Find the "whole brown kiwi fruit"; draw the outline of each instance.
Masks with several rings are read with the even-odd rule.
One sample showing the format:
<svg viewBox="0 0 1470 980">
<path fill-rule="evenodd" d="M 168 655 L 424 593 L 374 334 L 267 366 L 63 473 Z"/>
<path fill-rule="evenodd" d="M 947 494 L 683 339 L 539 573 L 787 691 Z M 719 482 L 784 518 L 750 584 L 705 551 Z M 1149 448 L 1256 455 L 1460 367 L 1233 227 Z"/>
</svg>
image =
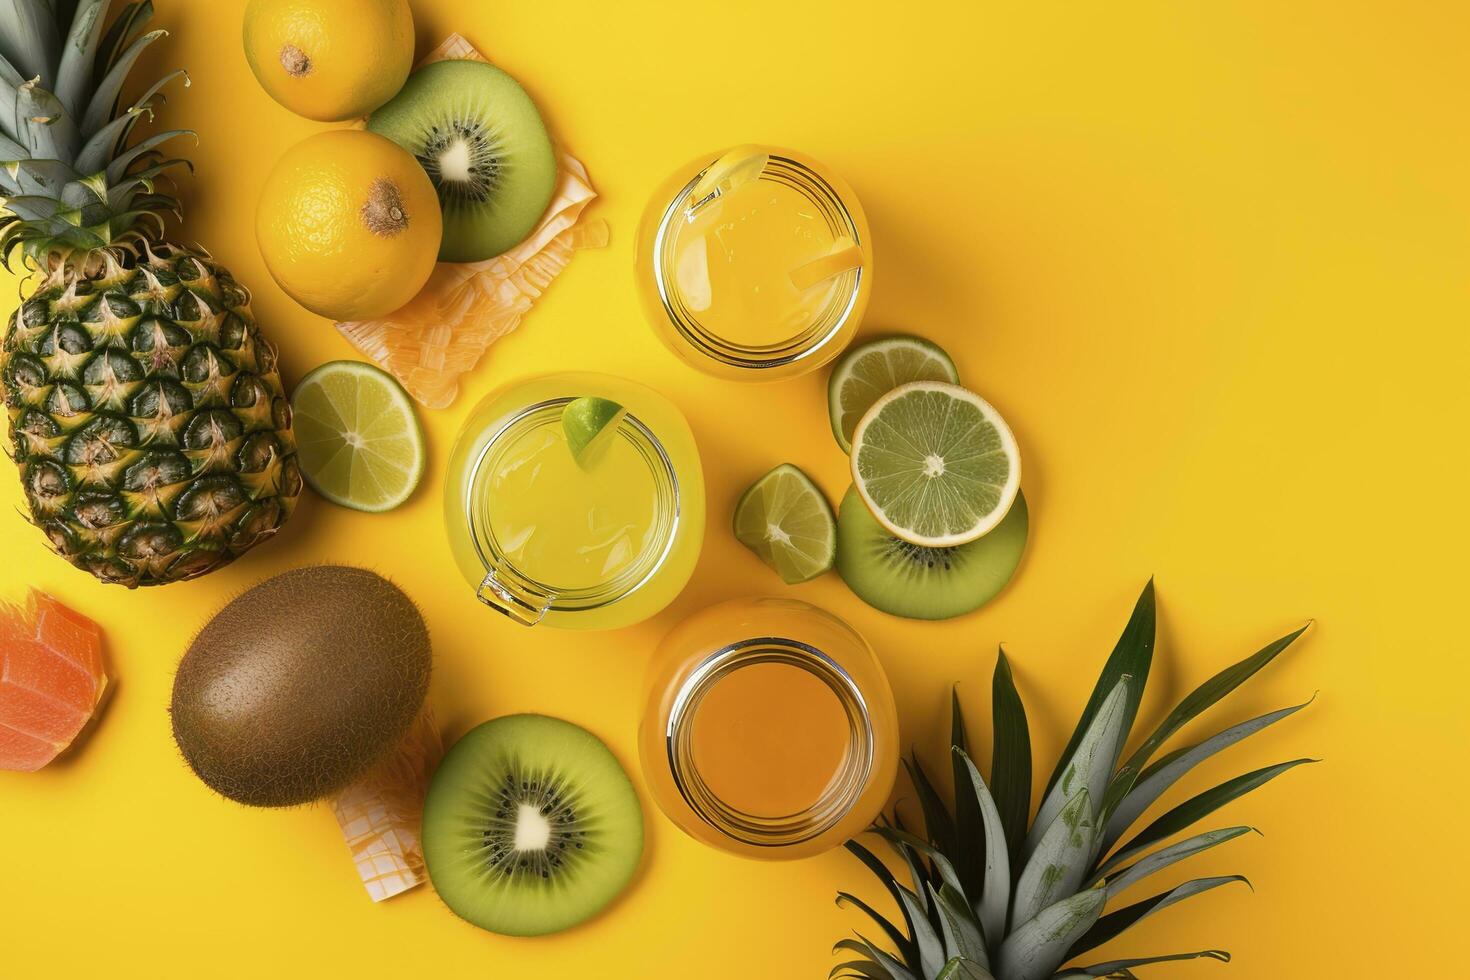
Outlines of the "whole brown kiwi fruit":
<svg viewBox="0 0 1470 980">
<path fill-rule="evenodd" d="M 247 805 L 273 807 L 302 804 L 330 796 L 357 779 L 403 737 L 425 700 L 432 665 L 428 631 L 416 606 L 400 589 L 372 571 L 342 566 L 312 566 L 286 572 L 258 584 L 227 604 L 205 625 L 183 657 L 174 680 L 171 710 L 173 736 L 190 767 L 206 784 L 224 796 Z"/>
</svg>

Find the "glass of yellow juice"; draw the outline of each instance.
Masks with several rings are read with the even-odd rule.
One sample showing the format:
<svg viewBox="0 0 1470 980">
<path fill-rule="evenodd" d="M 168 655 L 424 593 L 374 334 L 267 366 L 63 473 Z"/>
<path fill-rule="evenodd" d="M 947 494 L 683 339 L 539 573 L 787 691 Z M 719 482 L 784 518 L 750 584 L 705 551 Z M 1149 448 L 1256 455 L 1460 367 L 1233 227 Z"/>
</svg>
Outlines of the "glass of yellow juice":
<svg viewBox="0 0 1470 980">
<path fill-rule="evenodd" d="M 677 171 L 659 187 L 643 216 L 638 235 L 636 276 L 647 315 L 664 342 L 689 363 L 716 376 L 740 380 L 777 380 L 813 371 L 840 353 L 857 331 L 872 285 L 872 248 L 867 220 L 851 187 L 807 155 L 786 149 L 749 145 L 702 157 Z"/>
<path fill-rule="evenodd" d="M 520 382 L 488 396 L 471 413 L 452 450 L 445 477 L 445 521 L 455 561 L 480 601 L 522 623 L 581 629 L 612 629 L 634 624 L 658 612 L 680 592 L 691 575 L 701 547 L 705 516 L 703 473 L 693 435 L 681 412 L 659 393 L 631 381 L 594 373 L 563 373 Z M 593 463 L 580 462 L 568 441 L 562 416 L 567 405 L 586 396 L 604 399 L 623 407 Z"/>
<path fill-rule="evenodd" d="M 651 795 L 669 818 L 694 838 L 737 854 L 773 860 L 806 857 L 837 846 L 869 826 L 882 810 L 894 783 L 899 755 L 898 728 L 893 696 L 881 665 L 863 638 L 838 617 L 796 599 L 739 599 L 711 607 L 682 622 L 662 643 L 650 667 L 647 702 L 639 737 L 642 764 Z"/>
</svg>

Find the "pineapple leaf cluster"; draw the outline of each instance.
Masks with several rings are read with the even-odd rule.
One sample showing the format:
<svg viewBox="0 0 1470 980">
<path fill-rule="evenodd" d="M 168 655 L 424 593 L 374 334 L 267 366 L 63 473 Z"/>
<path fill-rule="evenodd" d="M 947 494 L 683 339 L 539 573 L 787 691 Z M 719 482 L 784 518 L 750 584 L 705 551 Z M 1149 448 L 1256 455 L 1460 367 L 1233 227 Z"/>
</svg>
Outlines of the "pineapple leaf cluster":
<svg viewBox="0 0 1470 980">
<path fill-rule="evenodd" d="M 1229 960 L 1229 953 L 1216 949 L 1123 958 L 1069 967 L 1154 913 L 1216 888 L 1247 880 L 1239 875 L 1200 877 L 1117 908 L 1121 895 L 1155 873 L 1253 831 L 1249 826 L 1226 826 L 1165 843 L 1241 796 L 1310 759 L 1296 759 L 1245 773 L 1183 800 L 1138 830 L 1139 819 L 1198 763 L 1306 707 L 1291 706 L 1242 722 L 1194 744 L 1157 755 L 1170 738 L 1280 655 L 1307 627 L 1296 630 L 1212 677 L 1183 699 L 1131 753 L 1125 754 L 1152 664 L 1155 636 L 1155 595 L 1152 581 L 1144 590 L 1045 788 L 1039 809 L 1030 821 L 1033 769 L 1027 715 L 1004 651 L 1000 652 L 992 682 L 993 751 L 988 782 L 972 759 L 958 695 L 952 698 L 951 760 L 955 790 L 952 808 L 915 756 L 908 765 L 923 816 L 923 835 L 910 831 L 897 814 L 873 829 L 907 871 L 907 885 L 875 853 L 854 840 L 846 845 L 885 886 L 902 918 L 896 924 L 854 895 L 839 892 L 838 904 L 859 909 L 873 920 L 882 936 L 840 940 L 833 953 L 852 955 L 831 970 L 831 976 L 861 980 L 1054 980 L 1095 977 L 1132 978 L 1135 967 L 1191 959 Z"/>
<path fill-rule="evenodd" d="M 143 52 L 166 32 L 144 28 L 152 13 L 151 1 L 126 4 L 108 26 L 109 0 L 6 0 L 0 4 L 0 194 L 0 254 L 7 267 L 17 247 L 35 264 L 162 234 L 165 216 L 179 214 L 179 202 L 168 190 L 166 175 L 175 168 L 190 166 L 186 160 L 169 157 L 158 148 L 187 130 L 159 132 L 129 145 L 135 127 L 163 100 L 161 89 L 185 72 L 168 73 L 131 102 L 123 102 L 123 87 Z"/>
</svg>

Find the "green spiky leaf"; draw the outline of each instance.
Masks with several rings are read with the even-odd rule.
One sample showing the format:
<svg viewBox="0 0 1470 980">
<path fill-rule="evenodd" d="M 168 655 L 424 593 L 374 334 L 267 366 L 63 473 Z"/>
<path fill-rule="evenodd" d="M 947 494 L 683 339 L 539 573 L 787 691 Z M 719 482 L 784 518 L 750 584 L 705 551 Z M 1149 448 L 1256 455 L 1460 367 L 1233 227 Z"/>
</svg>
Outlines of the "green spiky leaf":
<svg viewBox="0 0 1470 980">
<path fill-rule="evenodd" d="M 977 799 L 981 814 L 982 830 L 986 840 L 985 863 L 980 891 L 978 917 L 985 935 L 997 942 L 1004 933 L 1010 902 L 1012 879 L 1008 844 L 1005 839 L 1005 831 L 997 805 L 974 763 L 962 749 L 955 747 L 952 753 L 963 762 L 966 779 Z"/>
<path fill-rule="evenodd" d="M 1202 684 L 1182 700 L 1156 729 L 1138 748 L 1125 765 L 1137 771 L 1142 771 L 1155 751 L 1174 734 L 1195 718 L 1228 695 L 1270 663 L 1309 628 L 1307 624 L 1269 644 L 1254 654 L 1223 670 Z"/>
<path fill-rule="evenodd" d="M 1032 761 L 1029 729 L 1025 709 L 1016 687 L 1008 659 L 1003 649 L 998 654 L 992 684 L 993 741 L 992 749 L 991 790 L 1005 833 L 1007 853 L 1015 857 L 1011 862 L 1017 874 L 1020 869 L 1019 857 L 1024 839 L 1031 805 Z"/>
<path fill-rule="evenodd" d="M 941 972 L 936 976 L 935 980 L 994 980 L 992 974 L 981 964 L 962 956 L 958 956 L 949 961 Z"/>
<path fill-rule="evenodd" d="M 1188 800 L 1162 815 L 1122 847 L 1101 869 L 1104 873 L 1128 861 L 1153 845 L 1189 827 L 1223 806 L 1261 786 L 1289 770 L 1318 760 L 1302 758 L 1266 767 L 1231 779 Z"/>
<path fill-rule="evenodd" d="M 1201 959 L 1211 959 L 1228 963 L 1231 958 L 1229 953 L 1223 950 L 1210 950 L 1137 958 L 1121 959 L 1086 967 L 1069 969 L 1057 975 L 1056 980 L 1066 980 L 1070 978 L 1133 977 L 1130 968 L 1168 962 L 1174 962 Z"/>
<path fill-rule="evenodd" d="M 78 118 L 84 110 L 83 104 L 92 82 L 96 53 L 104 33 L 105 17 L 109 0 L 81 0 L 75 11 L 57 72 L 56 94 L 73 118 Z"/>
<path fill-rule="evenodd" d="M 1110 900 L 1147 876 L 1204 851 L 1254 831 L 1254 828 L 1241 826 L 1207 832 L 1162 849 L 1107 877 L 1106 885 Z"/>
<path fill-rule="evenodd" d="M 1102 851 L 1108 851 L 1147 809 L 1181 778 L 1202 761 L 1259 731 L 1297 712 L 1311 702 L 1307 702 L 1260 716 L 1226 730 L 1196 745 L 1181 749 L 1163 757 L 1147 768 L 1130 787 L 1128 793 L 1109 816 Z"/>
<path fill-rule="evenodd" d="M 1076 745 L 1060 780 L 1056 782 L 1043 801 L 1024 847 L 1028 855 L 1036 849 L 1042 836 L 1074 797 L 1085 791 L 1092 801 L 1101 801 L 1112 777 L 1113 767 L 1127 737 L 1127 708 L 1133 687 L 1130 675 L 1125 674 L 1119 677 Z"/>
<path fill-rule="evenodd" d="M 918 796 L 924 821 L 926 834 L 930 841 L 944 853 L 955 854 L 955 830 L 952 818 L 941 797 L 916 756 L 904 762 Z"/>
<path fill-rule="evenodd" d="M 906 932 L 898 937 L 895 941 L 897 947 L 905 959 L 917 958 L 917 950 L 909 938 L 913 933 L 914 924 L 909 920 L 899 901 L 899 885 L 887 866 L 873 853 L 857 841 L 849 840 L 844 847 L 859 859 L 881 882 L 893 901 L 900 909 L 905 918 Z"/>
<path fill-rule="evenodd" d="M 1091 858 L 1096 829 L 1092 814 L 1090 793 L 1084 788 L 1074 796 L 1044 829 L 1017 882 L 1011 916 L 1013 923 L 1024 923 L 1048 906 L 1075 892 L 1085 879 Z"/>
<path fill-rule="evenodd" d="M 140 35 L 127 47 L 110 67 L 94 91 L 80 122 L 81 133 L 89 136 L 95 133 L 111 119 L 120 94 L 129 72 L 147 47 L 168 34 L 162 30 L 154 30 Z"/>
<path fill-rule="evenodd" d="M 894 980 L 923 980 L 891 954 L 872 943 L 859 933 L 858 938 L 873 961 L 884 968 Z"/>
<path fill-rule="evenodd" d="M 1139 597 L 1128 622 L 1103 670 L 1070 740 L 1061 755 L 1047 786 L 1048 795 L 1062 777 L 1078 746 L 1091 726 L 1093 719 L 1121 678 L 1127 675 L 1133 679 L 1123 711 L 1123 731 L 1130 732 L 1149 676 L 1155 642 L 1156 616 L 1154 583 L 1151 579 Z"/>
<path fill-rule="evenodd" d="M 839 892 L 836 901 L 839 907 L 851 906 L 858 909 L 867 915 L 879 926 L 901 955 L 906 955 L 909 948 L 913 945 L 898 928 L 864 901 L 846 892 Z"/>
<path fill-rule="evenodd" d="M 945 950 L 948 955 L 962 957 L 988 969 L 989 961 L 985 938 L 980 925 L 973 916 L 965 897 L 946 885 L 936 892 L 931 889 L 931 899 L 940 911 L 942 934 Z"/>
<path fill-rule="evenodd" d="M 911 934 L 919 953 L 919 967 L 923 977 L 935 976 L 943 966 L 946 959 L 943 942 L 940 937 L 940 930 L 928 919 L 925 907 L 928 895 L 934 890 L 926 884 L 925 889 L 926 898 L 921 900 L 919 896 L 905 889 L 900 888 L 900 900 L 914 925 L 914 930 Z"/>
<path fill-rule="evenodd" d="M 983 827 L 979 801 L 968 774 L 962 753 L 967 752 L 968 745 L 962 711 L 957 691 L 952 687 L 951 763 L 955 804 L 953 822 L 955 840 L 954 863 L 967 893 L 973 895 L 980 894 L 987 845 Z"/>
<path fill-rule="evenodd" d="M 1099 920 L 1106 898 L 1105 890 L 1094 888 L 1070 896 L 1048 907 L 1013 931 L 1001 945 L 998 960 L 998 975 L 1005 980 L 1046 980 L 1068 956 L 1068 950 Z"/>
<path fill-rule="evenodd" d="M 1230 883 L 1243 883 L 1249 887 L 1249 881 L 1242 876 L 1233 875 L 1196 879 L 1182 884 L 1170 890 L 1101 917 L 1086 933 L 1076 940 L 1067 957 L 1072 958 L 1110 941 L 1145 918 L 1179 902 Z"/>
</svg>

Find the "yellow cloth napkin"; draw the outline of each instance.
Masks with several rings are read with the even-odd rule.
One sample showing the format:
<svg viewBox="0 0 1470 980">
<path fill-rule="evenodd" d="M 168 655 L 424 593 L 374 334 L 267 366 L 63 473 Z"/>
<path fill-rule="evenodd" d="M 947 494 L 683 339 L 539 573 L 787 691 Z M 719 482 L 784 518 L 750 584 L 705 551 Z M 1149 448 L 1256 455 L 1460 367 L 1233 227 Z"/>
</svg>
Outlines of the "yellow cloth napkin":
<svg viewBox="0 0 1470 980">
<path fill-rule="evenodd" d="M 585 167 L 571 155 L 560 152 L 558 187 L 541 223 L 524 242 L 496 258 L 474 263 L 439 263 L 421 293 L 399 310 L 378 320 L 337 323 L 338 330 L 362 352 L 396 377 L 413 397 L 428 408 L 447 407 L 458 394 L 460 377 L 474 367 L 490 344 L 513 330 L 578 249 L 606 246 L 609 234 L 605 221 L 583 222 L 584 209 L 596 196 Z M 448 59 L 486 60 L 461 36 L 455 33 L 424 59 L 424 63 Z"/>
<path fill-rule="evenodd" d="M 375 903 L 420 885 L 427 878 L 420 837 L 422 812 L 429 779 L 443 753 L 442 739 L 431 709 L 426 706 L 400 744 L 368 774 L 332 798 L 330 802 L 366 890 Z"/>
</svg>

